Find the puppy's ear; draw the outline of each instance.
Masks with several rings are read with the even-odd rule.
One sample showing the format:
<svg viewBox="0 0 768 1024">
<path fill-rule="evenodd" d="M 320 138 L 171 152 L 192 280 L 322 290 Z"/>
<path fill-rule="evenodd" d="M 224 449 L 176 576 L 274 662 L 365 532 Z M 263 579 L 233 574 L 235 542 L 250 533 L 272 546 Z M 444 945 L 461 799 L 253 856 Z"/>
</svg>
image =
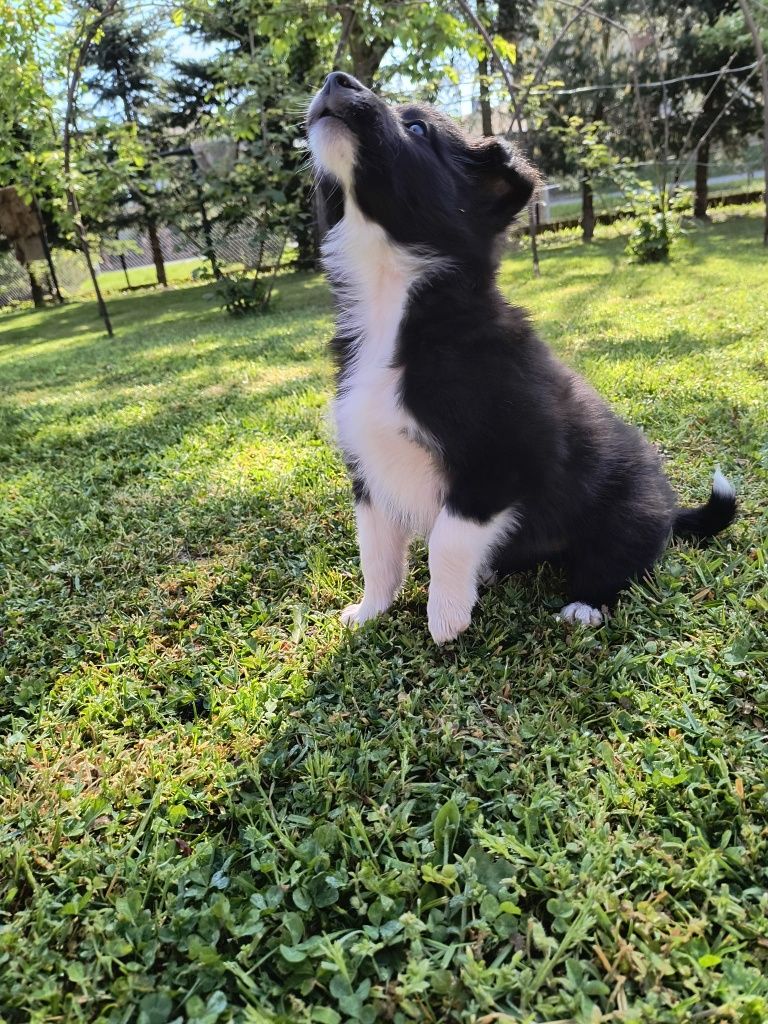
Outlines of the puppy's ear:
<svg viewBox="0 0 768 1024">
<path fill-rule="evenodd" d="M 540 187 L 541 181 L 538 171 L 506 140 L 493 138 L 477 143 L 471 150 L 472 164 L 487 203 L 490 215 L 499 230 L 506 228 L 516 214 L 523 209 Z"/>
</svg>

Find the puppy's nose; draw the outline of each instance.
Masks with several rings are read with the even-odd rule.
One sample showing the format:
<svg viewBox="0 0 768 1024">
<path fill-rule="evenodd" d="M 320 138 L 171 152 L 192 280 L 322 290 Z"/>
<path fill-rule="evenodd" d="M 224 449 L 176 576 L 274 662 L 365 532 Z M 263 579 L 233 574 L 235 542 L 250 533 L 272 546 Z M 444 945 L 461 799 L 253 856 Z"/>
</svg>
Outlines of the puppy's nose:
<svg viewBox="0 0 768 1024">
<path fill-rule="evenodd" d="M 356 79 L 350 75 L 340 72 L 332 72 L 327 77 L 322 92 L 327 97 L 341 98 L 345 93 L 350 94 L 356 92 L 364 91 L 365 87 Z"/>
</svg>

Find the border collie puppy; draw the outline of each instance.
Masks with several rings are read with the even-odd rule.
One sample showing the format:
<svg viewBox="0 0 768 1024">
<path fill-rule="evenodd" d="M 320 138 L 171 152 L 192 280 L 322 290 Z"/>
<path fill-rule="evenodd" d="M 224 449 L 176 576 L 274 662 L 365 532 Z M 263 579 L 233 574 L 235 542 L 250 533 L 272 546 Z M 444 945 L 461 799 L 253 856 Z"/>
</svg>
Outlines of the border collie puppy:
<svg viewBox="0 0 768 1024">
<path fill-rule="evenodd" d="M 408 544 L 416 534 L 427 538 L 430 581 L 427 610 L 430 633 L 438 645 L 452 640 L 469 627 L 480 582 L 549 560 L 564 566 L 570 597 L 560 617 L 596 627 L 623 588 L 652 567 L 672 534 L 701 538 L 716 534 L 734 519 L 736 504 L 732 485 L 717 471 L 708 503 L 696 509 L 680 510 L 654 450 L 637 429 L 622 422 L 586 382 L 558 361 L 534 332 L 524 311 L 506 303 L 495 286 L 495 275 L 506 228 L 530 199 L 538 183 L 537 172 L 503 140 L 466 138 L 451 121 L 428 106 L 391 107 L 349 75 L 333 72 L 313 100 L 308 113 L 308 142 L 325 190 L 335 194 L 335 221 L 323 245 L 324 263 L 337 296 L 338 322 L 333 347 L 338 368 L 334 409 L 338 438 L 353 484 L 364 591 L 362 600 L 341 612 L 346 625 L 360 624 L 388 609 L 406 577 Z"/>
</svg>

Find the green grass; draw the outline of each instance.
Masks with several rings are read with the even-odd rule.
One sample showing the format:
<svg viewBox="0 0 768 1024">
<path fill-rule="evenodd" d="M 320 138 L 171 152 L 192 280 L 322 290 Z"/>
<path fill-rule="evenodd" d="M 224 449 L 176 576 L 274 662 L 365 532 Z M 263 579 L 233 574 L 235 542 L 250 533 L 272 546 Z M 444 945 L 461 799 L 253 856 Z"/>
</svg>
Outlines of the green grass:
<svg viewBox="0 0 768 1024">
<path fill-rule="evenodd" d="M 354 634 L 343 631 L 336 612 L 361 592 L 349 489 L 328 428 L 330 300 L 319 277 L 283 278 L 275 311 L 264 317 L 232 321 L 214 309 L 200 286 L 112 299 L 116 340 L 103 337 L 92 302 L 0 318 L 0 724 L 0 1018 L 5 1024 L 84 1021 L 117 1024 L 304 1022 L 663 1022 L 768 1020 L 768 786 L 767 581 L 768 276 L 757 212 L 690 233 L 671 266 L 628 267 L 612 231 L 590 248 L 546 242 L 540 281 L 531 279 L 525 251 L 505 259 L 501 284 L 512 299 L 530 308 L 542 334 L 666 452 L 670 477 L 687 504 L 703 500 L 717 461 L 738 485 L 742 510 L 738 524 L 706 548 L 673 544 L 652 579 L 627 594 L 606 627 L 593 631 L 559 624 L 560 581 L 549 568 L 511 579 L 482 597 L 470 632 L 441 651 L 428 640 L 424 550 L 392 614 Z"/>
<path fill-rule="evenodd" d="M 166 262 L 166 276 L 169 284 L 176 284 L 189 281 L 194 271 L 208 265 L 206 260 L 198 258 Z M 153 265 L 140 267 L 128 269 L 128 280 L 131 288 L 139 288 L 157 285 L 157 274 Z M 108 271 L 98 274 L 99 285 L 105 293 L 120 292 L 127 288 L 125 273 L 121 270 Z M 92 293 L 92 286 L 90 280 L 86 280 L 80 290 L 83 295 Z"/>
<path fill-rule="evenodd" d="M 715 184 L 710 185 L 709 192 L 710 199 L 722 196 L 739 193 L 751 189 L 757 191 L 760 187 L 760 176 L 757 172 L 751 178 L 747 176 L 727 183 Z M 582 202 L 579 196 L 574 197 L 557 203 L 550 208 L 550 219 L 554 222 L 582 216 Z M 627 200 L 619 194 L 595 192 L 594 203 L 596 215 L 609 213 L 626 206 Z M 563 197 L 568 194 L 562 193 Z"/>
</svg>

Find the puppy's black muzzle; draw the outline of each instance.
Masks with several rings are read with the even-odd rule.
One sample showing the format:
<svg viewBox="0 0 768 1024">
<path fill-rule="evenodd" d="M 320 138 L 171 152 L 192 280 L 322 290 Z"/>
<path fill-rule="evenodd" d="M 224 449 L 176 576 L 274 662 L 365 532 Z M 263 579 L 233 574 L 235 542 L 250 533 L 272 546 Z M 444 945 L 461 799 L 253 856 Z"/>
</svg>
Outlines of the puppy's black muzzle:
<svg viewBox="0 0 768 1024">
<path fill-rule="evenodd" d="M 313 119 L 318 119 L 324 116 L 335 116 L 343 118 L 344 113 L 350 104 L 361 101 L 363 95 L 370 92 L 359 81 L 350 75 L 340 72 L 332 72 L 327 77 L 320 94 L 321 101 Z"/>
</svg>

